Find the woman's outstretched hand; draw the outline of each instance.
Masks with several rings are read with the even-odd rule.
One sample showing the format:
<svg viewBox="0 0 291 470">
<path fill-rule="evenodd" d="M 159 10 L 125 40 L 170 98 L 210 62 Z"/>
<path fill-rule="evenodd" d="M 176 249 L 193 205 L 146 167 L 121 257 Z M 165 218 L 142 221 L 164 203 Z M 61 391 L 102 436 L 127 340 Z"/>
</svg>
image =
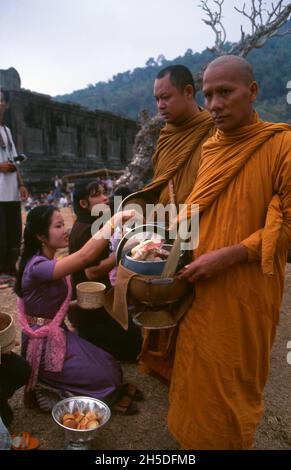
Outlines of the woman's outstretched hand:
<svg viewBox="0 0 291 470">
<path fill-rule="evenodd" d="M 111 218 L 109 222 L 115 227 L 120 226 L 126 222 L 130 220 L 132 220 L 132 222 L 137 222 L 141 224 L 145 221 L 143 217 L 140 213 L 135 210 L 131 209 L 133 210 L 126 210 L 119 212 L 115 213 Z"/>
<path fill-rule="evenodd" d="M 133 224 L 135 221 L 139 224 L 143 224 L 143 216 L 133 209 L 129 210 L 126 210 L 118 212 L 115 214 L 106 222 L 101 230 L 99 229 L 92 237 L 97 240 L 102 238 L 105 240 L 109 240 L 112 236 L 116 229 L 119 228 L 122 232 L 122 227 L 125 223 L 129 221 Z"/>
</svg>

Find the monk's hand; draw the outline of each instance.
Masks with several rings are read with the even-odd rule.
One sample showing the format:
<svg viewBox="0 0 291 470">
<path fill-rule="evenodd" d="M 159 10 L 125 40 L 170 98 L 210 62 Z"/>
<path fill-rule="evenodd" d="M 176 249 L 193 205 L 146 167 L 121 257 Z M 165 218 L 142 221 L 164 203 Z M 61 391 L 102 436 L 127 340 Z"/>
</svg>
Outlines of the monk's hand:
<svg viewBox="0 0 291 470">
<path fill-rule="evenodd" d="M 201 280 L 208 279 L 217 275 L 235 264 L 247 261 L 247 249 L 242 245 L 238 244 L 228 247 L 227 247 L 204 254 L 200 256 L 191 263 L 185 267 L 183 271 L 179 275 L 179 279 L 184 279 L 190 282 L 194 282 Z"/>
</svg>

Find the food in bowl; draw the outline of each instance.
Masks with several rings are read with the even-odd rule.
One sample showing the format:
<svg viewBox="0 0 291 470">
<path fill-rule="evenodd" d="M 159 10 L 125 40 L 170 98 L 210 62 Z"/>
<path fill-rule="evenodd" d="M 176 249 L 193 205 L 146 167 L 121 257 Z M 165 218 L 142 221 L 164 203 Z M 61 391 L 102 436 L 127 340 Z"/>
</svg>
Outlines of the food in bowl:
<svg viewBox="0 0 291 470">
<path fill-rule="evenodd" d="M 154 240 L 154 243 L 152 244 L 153 240 L 149 240 L 141 243 L 135 247 L 131 250 L 130 254 L 126 254 L 122 262 L 123 266 L 128 269 L 138 274 L 147 275 L 155 275 L 160 276 L 162 273 L 171 249 L 173 245 L 165 244 L 160 240 Z"/>
<path fill-rule="evenodd" d="M 146 240 L 140 243 L 132 249 L 130 255 L 133 260 L 138 261 L 154 261 L 152 262 L 162 261 L 168 258 L 169 254 L 168 250 L 163 249 L 164 241 L 159 239 L 153 239 L 149 240 Z"/>
<path fill-rule="evenodd" d="M 56 403 L 52 410 L 52 416 L 57 425 L 61 427 L 65 432 L 65 449 L 70 450 L 88 450 L 90 447 L 93 440 L 100 429 L 107 423 L 110 418 L 111 414 L 109 407 L 103 402 L 95 398 L 83 396 L 74 396 L 61 400 L 60 402 Z M 81 428 L 81 422 L 85 417 L 89 422 L 82 421 L 86 428 Z M 74 426 L 77 420 L 77 427 L 70 427 L 66 425 Z M 65 417 L 66 424 L 62 422 Z M 89 412 L 94 412 L 94 415 L 89 414 Z M 79 422 L 80 424 L 78 429 Z"/>
<path fill-rule="evenodd" d="M 101 423 L 102 417 L 101 413 L 95 411 L 87 410 L 89 411 L 83 410 L 85 411 L 77 411 L 73 413 L 66 413 L 60 417 L 60 422 L 65 426 L 72 429 L 94 429 L 99 427 Z"/>
</svg>

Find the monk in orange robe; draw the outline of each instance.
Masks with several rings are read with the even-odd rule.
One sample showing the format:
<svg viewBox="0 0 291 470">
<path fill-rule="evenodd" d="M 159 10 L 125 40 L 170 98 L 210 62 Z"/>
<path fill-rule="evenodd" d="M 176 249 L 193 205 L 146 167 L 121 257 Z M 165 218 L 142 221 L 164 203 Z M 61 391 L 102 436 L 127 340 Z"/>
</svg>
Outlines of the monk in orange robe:
<svg viewBox="0 0 291 470">
<path fill-rule="evenodd" d="M 199 204 L 200 224 L 199 245 L 194 254 L 194 261 L 185 268 L 181 277 L 195 283 L 196 298 L 180 323 L 170 393 L 170 402 L 168 418 L 169 429 L 184 449 L 248 449 L 252 447 L 254 434 L 263 412 L 263 390 L 268 377 L 271 349 L 275 336 L 284 284 L 284 273 L 288 247 L 291 237 L 291 125 L 261 121 L 253 109 L 258 89 L 251 67 L 244 59 L 233 56 L 223 56 L 211 62 L 204 73 L 203 89 L 206 105 L 219 131 L 203 145 L 201 163 L 195 185 L 187 200 L 187 204 Z"/>
<path fill-rule="evenodd" d="M 173 65 L 160 71 L 154 83 L 154 93 L 159 111 L 167 124 L 162 128 L 153 159 L 154 174 L 153 181 L 138 193 L 133 194 L 137 203 L 140 196 L 146 202 L 165 204 L 174 203 L 178 209 L 179 204 L 183 204 L 193 188 L 199 165 L 202 144 L 214 133 L 214 124 L 208 112 L 198 107 L 195 100 L 195 88 L 192 74 L 184 65 Z M 169 382 L 171 376 L 176 336 L 176 329 L 155 331 L 145 330 L 144 341 L 140 358 L 141 370 L 145 372 L 152 372 L 164 381 Z"/>
</svg>

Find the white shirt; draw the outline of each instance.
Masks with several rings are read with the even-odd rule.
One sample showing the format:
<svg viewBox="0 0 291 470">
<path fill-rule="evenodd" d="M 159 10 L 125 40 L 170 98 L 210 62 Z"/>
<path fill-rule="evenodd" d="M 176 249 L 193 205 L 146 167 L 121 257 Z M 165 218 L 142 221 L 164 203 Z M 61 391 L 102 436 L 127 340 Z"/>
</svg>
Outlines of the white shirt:
<svg viewBox="0 0 291 470">
<path fill-rule="evenodd" d="M 15 201 L 19 201 L 19 193 L 17 175 L 16 171 L 12 173 L 6 173 L 0 172 L 0 202 Z M 7 132 L 9 136 L 10 141 L 12 144 L 12 149 L 10 152 L 9 148 L 7 136 L 5 131 L 4 126 L 0 125 L 0 132 L 6 147 L 4 150 L 1 146 L 0 149 L 0 163 L 4 163 L 7 162 L 9 157 L 18 156 L 12 138 L 10 129 L 6 127 Z"/>
</svg>

